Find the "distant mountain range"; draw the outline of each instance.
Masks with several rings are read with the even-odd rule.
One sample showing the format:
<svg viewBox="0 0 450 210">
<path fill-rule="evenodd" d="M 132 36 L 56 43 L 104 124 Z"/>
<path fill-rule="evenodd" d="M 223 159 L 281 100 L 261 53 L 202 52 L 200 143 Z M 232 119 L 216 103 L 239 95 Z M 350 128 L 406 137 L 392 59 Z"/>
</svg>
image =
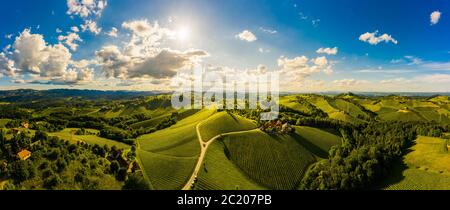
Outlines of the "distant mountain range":
<svg viewBox="0 0 450 210">
<path fill-rule="evenodd" d="M 106 100 L 129 99 L 139 97 L 156 95 L 161 94 L 171 94 L 167 91 L 125 91 L 121 90 L 117 91 L 90 90 L 72 89 L 56 89 L 44 90 L 22 89 L 18 89 L 16 90 L 0 90 L 0 101 L 9 102 L 18 102 L 46 100 L 66 98 L 77 98 L 91 100 Z M 450 92 L 354 92 L 350 94 L 369 96 L 388 96 L 390 95 L 427 97 L 439 95 L 450 96 Z M 349 92 L 340 92 L 334 91 L 332 92 L 314 92 L 311 94 L 328 95 L 337 95 Z M 293 93 L 295 92 L 281 92 L 280 95 L 298 94 L 303 92 Z"/>
<path fill-rule="evenodd" d="M 18 89 L 16 90 L 8 90 L 0 91 L 0 101 L 8 102 L 27 101 L 31 101 L 51 99 L 70 98 L 78 98 L 90 100 L 107 100 L 128 99 L 145 96 L 155 95 L 164 93 L 165 92 L 153 91 L 113 91 L 91 90 L 67 89 L 36 90 L 30 89 Z"/>
</svg>

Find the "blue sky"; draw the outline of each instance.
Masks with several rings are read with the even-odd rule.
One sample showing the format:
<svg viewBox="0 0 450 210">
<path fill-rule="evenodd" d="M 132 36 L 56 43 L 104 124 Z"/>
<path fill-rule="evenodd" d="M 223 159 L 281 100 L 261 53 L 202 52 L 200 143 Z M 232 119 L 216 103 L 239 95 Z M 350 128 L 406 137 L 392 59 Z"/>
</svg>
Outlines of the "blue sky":
<svg viewBox="0 0 450 210">
<path fill-rule="evenodd" d="M 176 58 L 182 57 L 182 63 L 200 60 L 205 63 L 219 67 L 246 70 L 264 66 L 273 71 L 280 71 L 288 77 L 285 89 L 295 91 L 324 91 L 331 90 L 356 91 L 450 91 L 450 2 L 446 0 L 369 0 L 365 1 L 349 0 L 291 0 L 285 1 L 263 0 L 226 0 L 221 1 L 195 0 L 190 1 L 110 0 L 42 0 L 38 2 L 30 0 L 20 0 L 4 3 L 0 9 L 0 48 L 4 50 L 0 62 L 0 89 L 27 88 L 45 89 L 66 87 L 71 88 L 114 89 L 168 89 L 168 79 L 164 76 L 171 76 L 182 66 L 175 62 L 168 66 L 152 66 L 160 59 L 177 62 Z M 146 44 L 151 53 L 142 51 L 136 43 L 149 38 L 138 35 L 142 25 L 148 30 L 157 30 L 161 37 Z M 20 47 L 20 42 L 28 44 L 27 40 L 35 42 L 45 41 L 45 47 L 35 51 L 39 44 Z M 139 51 L 139 55 L 132 54 L 126 50 L 127 46 Z M 69 34 L 82 40 L 67 42 Z M 96 27 L 83 30 L 87 23 L 95 23 Z M 318 53 L 319 48 L 337 51 L 325 53 Z M 42 52 L 43 56 L 32 57 L 33 53 L 26 52 Z M 117 29 L 117 35 L 109 33 L 113 27 Z M 67 60 L 60 59 L 48 55 L 60 55 Z M 145 64 L 151 65 L 144 69 L 136 67 Z M 112 52 L 116 57 L 107 61 Z M 196 49 L 195 57 L 189 54 Z M 76 31 L 72 30 L 73 25 L 77 27 Z"/>
</svg>

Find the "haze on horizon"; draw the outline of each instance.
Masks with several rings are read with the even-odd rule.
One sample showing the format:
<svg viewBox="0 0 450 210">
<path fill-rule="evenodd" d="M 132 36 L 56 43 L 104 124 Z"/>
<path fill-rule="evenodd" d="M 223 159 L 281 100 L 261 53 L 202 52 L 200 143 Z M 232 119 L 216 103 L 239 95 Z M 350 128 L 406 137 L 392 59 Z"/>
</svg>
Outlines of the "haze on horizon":
<svg viewBox="0 0 450 210">
<path fill-rule="evenodd" d="M 280 2 L 267 0 L 223 1 L 189 0 L 170 1 L 156 0 L 151 1 L 143 0 L 126 1 L 114 0 L 43 0 L 38 4 L 31 0 L 21 0 L 2 4 L 0 11 L 2 15 L 0 33 L 0 89 L 46 89 L 65 88 L 111 90 L 171 90 L 171 78 L 197 64 L 207 64 L 207 70 L 225 74 L 233 70 L 250 72 L 281 71 L 280 91 L 301 92 L 349 91 L 360 92 L 450 92 L 450 2 L 439 0 L 400 0 L 395 2 L 384 0 L 370 0 L 362 2 L 355 0 L 329 1 L 325 0 L 289 0 Z"/>
</svg>

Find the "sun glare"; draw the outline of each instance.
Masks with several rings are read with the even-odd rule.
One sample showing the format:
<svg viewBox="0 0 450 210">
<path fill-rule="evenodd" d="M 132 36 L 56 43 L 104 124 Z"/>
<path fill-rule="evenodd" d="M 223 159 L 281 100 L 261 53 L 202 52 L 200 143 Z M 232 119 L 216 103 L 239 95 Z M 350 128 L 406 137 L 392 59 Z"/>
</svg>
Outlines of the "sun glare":
<svg viewBox="0 0 450 210">
<path fill-rule="evenodd" d="M 185 26 L 184 27 L 180 27 L 177 31 L 176 34 L 177 40 L 184 42 L 189 40 L 190 38 L 191 33 L 189 28 Z"/>
</svg>

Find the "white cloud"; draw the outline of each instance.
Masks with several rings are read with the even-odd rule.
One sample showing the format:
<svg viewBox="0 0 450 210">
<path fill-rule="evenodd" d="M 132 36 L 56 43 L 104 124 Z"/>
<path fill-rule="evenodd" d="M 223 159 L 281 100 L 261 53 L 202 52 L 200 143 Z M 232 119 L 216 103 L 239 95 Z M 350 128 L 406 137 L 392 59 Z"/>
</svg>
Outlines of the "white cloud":
<svg viewBox="0 0 450 210">
<path fill-rule="evenodd" d="M 9 39 L 13 39 L 11 38 L 15 35 L 11 34 L 8 34 L 4 36 L 6 37 L 4 38 Z"/>
<path fill-rule="evenodd" d="M 124 42 L 123 47 L 112 45 L 105 46 L 96 53 L 97 59 L 100 66 L 106 77 L 132 81 L 143 79 L 151 80 L 155 82 L 166 79 L 176 74 L 181 69 L 192 64 L 202 57 L 208 56 L 207 52 L 200 50 L 193 50 L 179 51 L 161 47 L 161 44 L 168 40 L 173 38 L 173 31 L 160 26 L 158 22 L 150 23 L 146 20 L 135 20 L 122 23 L 122 27 L 132 32 L 130 41 Z"/>
<path fill-rule="evenodd" d="M 326 57 L 322 56 L 323 57 L 318 57 L 315 59 L 314 60 L 314 64 L 322 68 L 326 66 L 328 63 L 328 61 Z"/>
<path fill-rule="evenodd" d="M 110 31 L 106 33 L 108 36 L 113 37 L 118 37 L 118 29 L 114 27 L 112 27 Z"/>
<path fill-rule="evenodd" d="M 45 41 L 43 36 L 39 34 L 32 34 L 29 29 L 25 29 L 16 39 L 12 48 L 12 56 L 15 63 L 9 62 L 11 68 L 16 68 L 15 72 L 21 75 L 30 75 L 32 79 L 30 80 L 25 80 L 26 83 L 54 83 L 54 82 L 75 84 L 81 82 L 83 82 L 72 76 L 86 69 L 80 69 L 75 66 L 70 51 L 63 44 L 48 45 Z"/>
<path fill-rule="evenodd" d="M 423 63 L 422 59 L 414 56 L 410 56 L 408 55 L 403 57 L 409 61 L 408 65 L 418 65 Z"/>
<path fill-rule="evenodd" d="M 418 81 L 430 83 L 450 83 L 450 74 L 431 74 L 433 75 L 429 75 L 418 77 L 417 79 Z"/>
<path fill-rule="evenodd" d="M 0 54 L 0 75 L 3 76 L 15 76 L 15 72 L 18 70 L 14 67 L 14 61 L 7 58 L 5 54 L 3 52 L 1 53 Z"/>
<path fill-rule="evenodd" d="M 80 31 L 78 27 L 76 26 L 72 26 L 71 29 L 73 32 L 78 33 Z"/>
<path fill-rule="evenodd" d="M 251 31 L 245 30 L 243 31 L 235 36 L 235 37 L 240 39 L 240 40 L 249 42 L 253 42 L 257 40 L 257 38 Z"/>
<path fill-rule="evenodd" d="M 62 30 L 58 28 L 56 29 L 56 33 L 62 33 Z"/>
<path fill-rule="evenodd" d="M 321 54 L 336 55 L 338 52 L 338 48 L 336 47 L 332 48 L 319 48 L 316 52 L 316 53 Z"/>
<path fill-rule="evenodd" d="M 393 78 L 395 79 L 391 79 L 383 80 L 379 81 L 379 83 L 384 84 L 395 84 L 404 83 L 408 83 L 411 81 L 404 78 Z"/>
<path fill-rule="evenodd" d="M 279 33 L 275 30 L 262 27 L 258 28 L 263 32 L 265 33 L 274 34 Z"/>
<path fill-rule="evenodd" d="M 440 19 L 441 15 L 441 12 L 439 11 L 435 11 L 431 13 L 430 18 L 431 25 L 434 25 L 438 23 Z"/>
<path fill-rule="evenodd" d="M 107 77 L 111 77 L 123 79 L 129 79 L 145 77 L 149 77 L 159 79 L 175 76 L 178 70 L 191 64 L 197 57 L 203 57 L 209 55 L 205 52 L 200 50 L 189 50 L 184 52 L 165 49 L 161 50 L 157 55 L 139 59 L 123 54 L 122 53 L 117 46 L 104 46 L 101 50 L 96 52 L 96 54 L 103 71 Z"/>
<path fill-rule="evenodd" d="M 417 72 L 417 70 L 409 69 L 361 69 L 354 72 L 361 73 L 375 73 L 392 74 L 399 74 L 410 73 Z"/>
<path fill-rule="evenodd" d="M 428 62 L 421 65 L 421 66 L 425 68 L 430 70 L 445 71 L 450 71 L 450 62 Z"/>
<path fill-rule="evenodd" d="M 81 26 L 81 28 L 83 32 L 88 31 L 89 31 L 95 34 L 96 35 L 100 34 L 100 33 L 102 30 L 102 28 L 98 27 L 97 23 L 91 20 L 86 20 Z"/>
<path fill-rule="evenodd" d="M 311 21 L 313 26 L 316 27 L 318 26 L 321 20 L 319 19 L 315 19 Z"/>
<path fill-rule="evenodd" d="M 91 16 L 95 16 L 98 17 L 100 16 L 107 5 L 107 1 L 105 0 L 67 0 L 68 11 L 67 12 L 68 15 L 76 15 L 82 18 L 87 18 Z"/>
<path fill-rule="evenodd" d="M 331 62 L 328 61 L 326 57 L 318 57 L 313 59 L 309 59 L 305 56 L 299 56 L 291 59 L 284 57 L 280 57 L 278 60 L 278 66 L 281 67 L 280 76 L 285 83 L 292 84 L 296 84 L 303 81 L 308 77 L 314 74 L 318 73 L 323 72 L 328 75 L 332 75 L 333 71 Z"/>
<path fill-rule="evenodd" d="M 84 41 L 79 37 L 79 35 L 75 33 L 69 33 L 65 36 L 62 35 L 58 36 L 58 40 L 61 42 L 63 42 L 68 46 L 69 46 L 72 51 L 76 51 L 79 45 L 76 43 L 74 42 L 80 42 Z"/>
<path fill-rule="evenodd" d="M 387 43 L 391 42 L 395 44 L 398 44 L 398 41 L 394 39 L 391 35 L 385 34 L 387 33 L 380 35 L 382 36 L 377 36 L 378 32 L 379 31 L 376 31 L 372 33 L 367 32 L 361 35 L 360 34 L 359 40 L 363 42 L 366 42 L 372 45 L 376 45 L 381 42 L 383 42 L 383 41 Z"/>
<path fill-rule="evenodd" d="M 334 80 L 333 83 L 334 84 L 340 87 L 350 87 L 369 83 L 368 81 L 364 80 L 358 80 L 351 78 L 353 79 L 346 79 L 338 80 Z"/>
<path fill-rule="evenodd" d="M 261 53 L 268 53 L 271 51 L 269 49 L 265 49 L 261 47 L 257 49 L 259 50 L 258 51 Z"/>
</svg>

